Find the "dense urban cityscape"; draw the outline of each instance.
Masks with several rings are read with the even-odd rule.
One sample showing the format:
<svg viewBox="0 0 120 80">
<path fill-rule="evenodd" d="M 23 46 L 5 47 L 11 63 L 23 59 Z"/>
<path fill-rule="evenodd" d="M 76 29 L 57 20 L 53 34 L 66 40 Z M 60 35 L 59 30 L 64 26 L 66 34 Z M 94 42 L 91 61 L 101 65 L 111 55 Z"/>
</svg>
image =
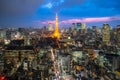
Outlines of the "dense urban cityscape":
<svg viewBox="0 0 120 80">
<path fill-rule="evenodd" d="M 59 26 L 58 16 L 56 13 L 56 19 L 55 26 L 54 28 L 52 22 L 51 24 L 50 22 L 48 26 L 45 26 L 41 28 L 1 28 L 0 31 L 0 80 L 120 80 L 120 29 L 120 25 L 116 25 L 116 26 L 117 27 L 113 28 L 107 23 L 103 24 L 102 28 L 95 26 L 89 27 L 84 23 L 72 23 L 70 27 L 68 28 L 64 28 L 60 29 Z"/>
<path fill-rule="evenodd" d="M 0 0 L 0 80 L 120 80 L 120 0 Z"/>
</svg>

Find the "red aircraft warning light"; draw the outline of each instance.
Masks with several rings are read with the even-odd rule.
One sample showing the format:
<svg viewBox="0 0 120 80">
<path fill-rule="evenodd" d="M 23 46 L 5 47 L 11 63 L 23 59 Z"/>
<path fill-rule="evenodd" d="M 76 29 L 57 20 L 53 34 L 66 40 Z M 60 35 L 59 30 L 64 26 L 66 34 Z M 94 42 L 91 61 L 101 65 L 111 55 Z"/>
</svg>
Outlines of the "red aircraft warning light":
<svg viewBox="0 0 120 80">
<path fill-rule="evenodd" d="M 6 80 L 4 75 L 2 75 L 1 77 L 0 75 L 0 80 Z"/>
</svg>

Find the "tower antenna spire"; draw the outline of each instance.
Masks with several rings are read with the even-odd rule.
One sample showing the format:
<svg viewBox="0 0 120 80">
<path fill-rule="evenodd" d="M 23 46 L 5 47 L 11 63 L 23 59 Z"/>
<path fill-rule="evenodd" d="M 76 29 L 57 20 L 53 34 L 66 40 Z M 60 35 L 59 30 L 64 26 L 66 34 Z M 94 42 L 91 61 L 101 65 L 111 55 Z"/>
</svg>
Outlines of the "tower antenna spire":
<svg viewBox="0 0 120 80">
<path fill-rule="evenodd" d="M 56 17 L 58 17 L 58 13 L 56 11 Z"/>
<path fill-rule="evenodd" d="M 58 19 L 58 15 L 56 11 L 56 20 L 55 25 L 56 23 L 54 33 L 53 32 L 53 37 L 55 37 L 59 39 L 60 37 L 59 28 Z"/>
</svg>

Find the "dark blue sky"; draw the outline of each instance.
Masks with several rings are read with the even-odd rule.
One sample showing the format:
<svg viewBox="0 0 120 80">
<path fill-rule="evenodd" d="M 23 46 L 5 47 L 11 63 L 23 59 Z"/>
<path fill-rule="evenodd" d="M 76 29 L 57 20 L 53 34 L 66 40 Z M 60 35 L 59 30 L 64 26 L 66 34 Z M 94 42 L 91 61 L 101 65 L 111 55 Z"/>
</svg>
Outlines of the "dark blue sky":
<svg viewBox="0 0 120 80">
<path fill-rule="evenodd" d="M 91 26 L 94 25 L 99 26 L 101 27 L 103 23 L 108 23 L 113 27 L 114 27 L 119 24 L 120 24 L 120 4 L 119 6 L 120 0 L 0 0 L 0 27 L 10 26 L 11 27 L 20 27 L 24 26 L 28 27 L 33 26 L 41 26 L 46 25 L 50 22 L 53 22 L 54 24 L 55 16 L 56 11 L 59 15 L 59 20 L 61 27 L 62 25 L 61 24 L 68 25 L 66 24 L 70 24 L 73 22 L 83 22 L 87 24 L 87 26 Z"/>
</svg>

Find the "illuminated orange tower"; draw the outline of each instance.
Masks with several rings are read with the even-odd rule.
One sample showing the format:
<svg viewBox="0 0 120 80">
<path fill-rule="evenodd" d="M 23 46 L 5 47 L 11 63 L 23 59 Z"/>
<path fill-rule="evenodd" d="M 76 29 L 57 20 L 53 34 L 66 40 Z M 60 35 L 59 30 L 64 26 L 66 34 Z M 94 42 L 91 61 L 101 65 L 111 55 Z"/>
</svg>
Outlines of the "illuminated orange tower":
<svg viewBox="0 0 120 80">
<path fill-rule="evenodd" d="M 58 39 L 60 38 L 59 27 L 58 20 L 58 16 L 56 12 L 56 22 L 55 29 L 53 34 L 53 38 L 54 37 Z"/>
</svg>

